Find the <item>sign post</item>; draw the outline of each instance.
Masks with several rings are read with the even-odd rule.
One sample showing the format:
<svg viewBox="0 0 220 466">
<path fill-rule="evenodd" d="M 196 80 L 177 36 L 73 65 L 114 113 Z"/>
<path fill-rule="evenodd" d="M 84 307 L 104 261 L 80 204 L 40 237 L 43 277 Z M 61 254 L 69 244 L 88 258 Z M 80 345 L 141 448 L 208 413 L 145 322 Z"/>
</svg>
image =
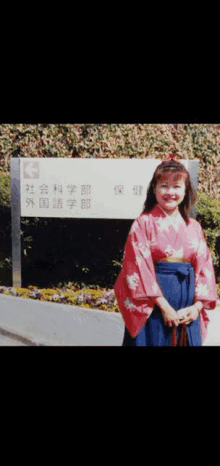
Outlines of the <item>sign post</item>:
<svg viewBox="0 0 220 466">
<path fill-rule="evenodd" d="M 11 205 L 11 214 L 12 236 L 12 278 L 13 286 L 21 287 L 21 251 L 20 216 L 20 210 L 21 206 L 20 193 L 20 158 L 11 158 Z"/>
<path fill-rule="evenodd" d="M 103 159 L 35 158 L 11 158 L 11 203 L 12 225 L 12 268 L 13 286 L 21 286 L 21 252 L 20 229 L 20 217 L 98 218 L 108 219 L 134 219 L 139 216 L 143 209 L 148 185 L 157 166 L 161 163 L 161 159 Z M 198 161 L 184 159 L 180 161 L 188 170 L 196 188 L 198 183 Z M 191 212 L 191 216 L 196 217 L 196 207 Z"/>
</svg>

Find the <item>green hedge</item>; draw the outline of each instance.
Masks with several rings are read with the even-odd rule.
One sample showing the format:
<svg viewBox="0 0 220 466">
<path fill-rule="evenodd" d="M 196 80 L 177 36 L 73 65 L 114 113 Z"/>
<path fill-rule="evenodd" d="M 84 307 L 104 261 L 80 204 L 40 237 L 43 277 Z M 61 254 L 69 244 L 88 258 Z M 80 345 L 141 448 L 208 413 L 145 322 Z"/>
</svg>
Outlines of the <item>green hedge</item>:
<svg viewBox="0 0 220 466">
<path fill-rule="evenodd" d="M 217 279 L 219 297 L 220 295 L 220 199 L 212 199 L 209 195 L 200 193 L 198 196 L 198 210 L 197 219 L 200 223 L 203 229 L 204 234 L 211 252 L 212 257 Z"/>
<path fill-rule="evenodd" d="M 37 285 L 41 286 L 62 284 L 68 281 L 90 285 L 113 286 L 120 270 L 125 242 L 133 220 L 117 220 L 49 218 L 25 218 L 21 217 L 22 247 L 22 286 Z M 10 175 L 2 173 L 0 177 L 0 237 L 1 241 L 0 256 L 0 279 L 1 285 L 12 286 L 11 222 L 10 195 Z M 197 207 L 198 211 L 197 218 L 203 229 L 208 244 L 210 248 L 220 292 L 220 200 L 212 199 L 206 194 L 198 194 L 198 202 Z"/>
<path fill-rule="evenodd" d="M 1 212 L 4 211 L 8 211 L 10 208 L 10 201 L 11 197 L 10 186 L 10 175 L 6 173 L 1 173 L 0 178 L 0 206 Z"/>
<path fill-rule="evenodd" d="M 11 197 L 10 186 L 10 175 L 1 172 L 0 179 L 0 282 L 2 285 L 6 284 L 11 283 L 12 277 L 11 279 L 12 271 L 11 273 L 12 263 L 12 255 L 11 251 L 12 247 L 11 242 L 11 216 L 10 201 Z"/>
</svg>

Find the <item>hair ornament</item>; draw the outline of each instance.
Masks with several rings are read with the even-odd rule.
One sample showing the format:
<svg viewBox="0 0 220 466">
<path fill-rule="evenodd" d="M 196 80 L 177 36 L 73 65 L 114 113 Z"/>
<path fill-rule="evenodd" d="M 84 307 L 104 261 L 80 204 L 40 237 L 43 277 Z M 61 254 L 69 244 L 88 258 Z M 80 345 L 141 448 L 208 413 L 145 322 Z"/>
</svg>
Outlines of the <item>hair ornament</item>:
<svg viewBox="0 0 220 466">
<path fill-rule="evenodd" d="M 178 161 L 178 159 L 176 155 L 174 154 L 169 154 L 169 156 L 167 157 L 162 157 L 162 162 L 167 162 L 165 161 L 173 160 Z"/>
</svg>

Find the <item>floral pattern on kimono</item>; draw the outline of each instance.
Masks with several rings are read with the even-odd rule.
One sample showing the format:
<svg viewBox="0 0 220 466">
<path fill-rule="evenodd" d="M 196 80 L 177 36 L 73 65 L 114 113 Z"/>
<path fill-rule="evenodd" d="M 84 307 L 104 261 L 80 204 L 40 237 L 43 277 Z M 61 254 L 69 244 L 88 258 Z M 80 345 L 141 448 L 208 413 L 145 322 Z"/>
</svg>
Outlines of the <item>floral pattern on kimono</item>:
<svg viewBox="0 0 220 466">
<path fill-rule="evenodd" d="M 188 226 L 179 212 L 174 222 L 157 203 L 150 212 L 141 214 L 133 223 L 129 232 L 124 249 L 122 268 L 116 281 L 114 288 L 120 311 L 126 326 L 132 336 L 135 337 L 152 313 L 154 306 L 154 298 L 164 296 L 157 282 L 154 263 L 170 256 L 180 259 L 185 262 L 189 262 L 193 265 L 195 274 L 195 295 L 194 302 L 202 301 L 204 306 L 200 314 L 202 341 L 204 340 L 207 330 L 207 324 L 209 319 L 205 309 L 215 309 L 217 298 L 214 270 L 210 252 L 205 240 L 200 224 L 194 219 L 190 218 Z"/>
</svg>

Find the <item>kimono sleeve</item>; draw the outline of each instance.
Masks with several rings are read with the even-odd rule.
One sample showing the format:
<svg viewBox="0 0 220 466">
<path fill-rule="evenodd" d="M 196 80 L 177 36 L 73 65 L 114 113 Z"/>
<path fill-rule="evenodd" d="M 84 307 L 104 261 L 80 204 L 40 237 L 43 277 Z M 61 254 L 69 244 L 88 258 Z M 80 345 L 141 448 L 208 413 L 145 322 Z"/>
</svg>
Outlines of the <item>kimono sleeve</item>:
<svg viewBox="0 0 220 466">
<path fill-rule="evenodd" d="M 157 283 L 155 271 L 149 243 L 147 236 L 145 223 L 139 216 L 134 222 L 128 235 L 125 247 L 122 268 L 116 282 L 114 289 L 120 310 L 126 326 L 132 337 L 135 337 L 150 315 L 154 307 L 154 298 L 163 296 L 160 288 Z"/>
<path fill-rule="evenodd" d="M 146 227 L 142 219 L 138 218 L 134 223 L 130 231 L 126 242 L 123 261 L 123 266 L 122 268 L 125 279 L 130 292 L 130 298 L 138 300 L 149 299 L 154 297 L 163 296 L 156 279 L 155 270 L 150 247 L 150 244 L 147 236 Z"/>
<path fill-rule="evenodd" d="M 199 301 L 203 302 L 204 306 L 203 310 L 208 309 L 213 310 L 216 306 L 217 300 L 217 296 L 215 274 L 212 260 L 210 251 L 208 247 L 200 224 L 196 222 L 197 226 L 198 242 L 198 247 L 196 253 L 193 258 L 193 263 L 195 275 L 195 302 Z"/>
</svg>

